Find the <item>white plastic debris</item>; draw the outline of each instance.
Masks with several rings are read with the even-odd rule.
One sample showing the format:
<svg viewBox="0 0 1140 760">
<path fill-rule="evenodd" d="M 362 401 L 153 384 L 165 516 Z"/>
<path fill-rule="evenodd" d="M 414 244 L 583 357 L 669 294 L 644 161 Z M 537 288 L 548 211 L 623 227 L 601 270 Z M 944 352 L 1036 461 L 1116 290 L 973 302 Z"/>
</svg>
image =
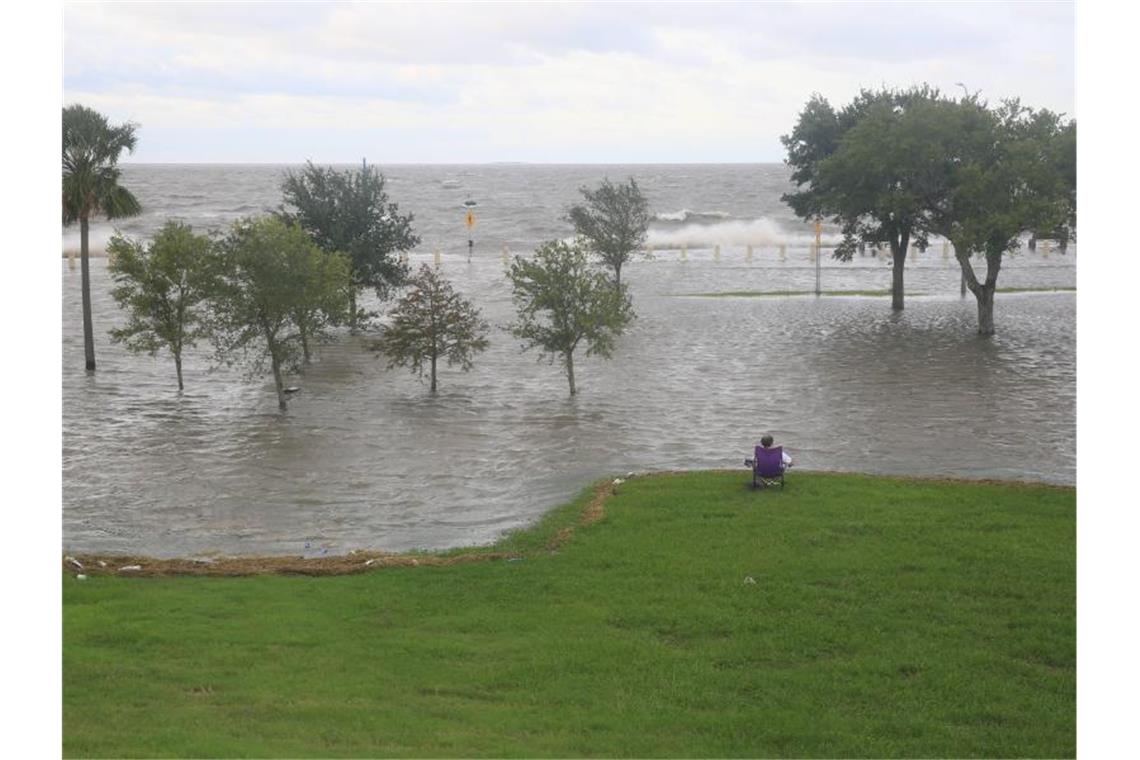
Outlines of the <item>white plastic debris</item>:
<svg viewBox="0 0 1140 760">
<path fill-rule="evenodd" d="M 140 571 L 143 567 L 140 565 L 129 565 L 118 568 L 120 572 L 125 572 Z"/>
<path fill-rule="evenodd" d="M 83 565 L 79 561 L 74 558 L 69 556 L 70 557 L 64 557 L 68 564 L 77 569 L 83 569 Z"/>
<path fill-rule="evenodd" d="M 105 561 L 101 560 L 97 560 L 97 564 L 102 568 L 106 568 L 107 567 L 107 563 Z"/>
<path fill-rule="evenodd" d="M 748 585 L 752 585 L 756 584 L 756 580 L 751 576 L 746 576 L 744 579 L 744 584 Z"/>
<path fill-rule="evenodd" d="M 365 566 L 370 566 L 374 564 L 376 560 L 374 559 L 368 559 L 365 563 L 364 562 Z"/>
<path fill-rule="evenodd" d="M 83 574 L 76 574 L 76 579 L 80 581 L 83 581 L 87 579 L 87 576 Z"/>
</svg>

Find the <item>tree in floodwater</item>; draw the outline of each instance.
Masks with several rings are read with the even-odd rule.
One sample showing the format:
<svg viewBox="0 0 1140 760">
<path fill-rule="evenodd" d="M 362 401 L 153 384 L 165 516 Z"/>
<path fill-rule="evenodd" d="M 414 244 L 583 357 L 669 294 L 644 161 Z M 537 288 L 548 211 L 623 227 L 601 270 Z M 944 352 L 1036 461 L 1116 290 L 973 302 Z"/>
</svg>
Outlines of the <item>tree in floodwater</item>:
<svg viewBox="0 0 1140 760">
<path fill-rule="evenodd" d="M 1018 249 L 1022 234 L 1046 231 L 1066 242 L 1076 235 L 1076 123 L 1050 111 L 1030 109 L 1011 99 L 992 109 L 972 95 L 956 101 L 948 100 L 928 105 L 929 115 L 922 119 L 938 139 L 944 158 L 943 190 L 931 199 L 931 229 L 951 241 L 968 289 L 975 295 L 978 311 L 978 334 L 991 336 L 994 332 L 994 296 L 1005 253 Z M 984 278 L 980 280 L 970 259 L 980 257 L 987 263 Z"/>
<path fill-rule="evenodd" d="M 351 308 L 349 298 L 351 275 L 351 264 L 346 255 L 336 252 L 330 253 L 316 249 L 289 259 L 289 275 L 299 286 L 298 296 L 293 303 L 291 313 L 301 348 L 303 365 L 311 364 L 312 346 L 315 341 L 327 341 L 331 336 L 329 328 L 343 323 L 351 319 Z"/>
<path fill-rule="evenodd" d="M 365 165 L 358 169 L 340 171 L 314 165 L 310 160 L 301 171 L 287 171 L 281 185 L 285 203 L 279 214 L 286 221 L 298 223 L 325 252 L 341 252 L 349 257 L 352 276 L 348 294 L 350 305 L 350 325 L 355 329 L 362 314 L 357 309 L 358 296 L 364 288 L 372 288 L 381 300 L 387 299 L 393 288 L 399 287 L 408 275 L 408 267 L 398 259 L 398 253 L 414 248 L 421 240 L 412 231 L 413 214 L 400 215 L 397 203 L 390 202 L 385 187 L 385 178 L 375 167 Z"/>
<path fill-rule="evenodd" d="M 128 314 L 126 325 L 109 331 L 113 341 L 123 343 L 128 350 L 153 356 L 162 348 L 169 350 L 174 359 L 179 391 L 183 389 L 182 357 L 184 349 L 207 335 L 203 312 L 205 299 L 210 295 L 213 279 L 211 241 L 208 236 L 195 234 L 190 226 L 170 219 L 156 234 L 149 245 L 117 235 L 111 238 L 108 247 L 108 269 L 116 284 L 110 295 Z"/>
<path fill-rule="evenodd" d="M 904 309 L 904 265 L 911 242 L 923 248 L 928 244 L 928 213 L 924 201 L 932 192 L 931 182 L 937 180 L 941 160 L 936 147 L 906 114 L 917 106 L 939 99 L 938 91 L 925 85 L 905 90 L 864 91 L 839 112 L 818 94 L 810 98 L 791 133 L 780 138 L 787 149 L 786 163 L 793 169 L 792 180 L 800 189 L 781 197 L 803 220 L 828 218 L 841 226 L 844 238 L 833 254 L 836 259 L 850 261 L 860 244 L 889 244 L 892 256 L 892 310 Z"/>
<path fill-rule="evenodd" d="M 133 152 L 137 141 L 135 134 L 138 125 L 130 122 L 115 126 L 109 124 L 107 117 L 90 108 L 76 104 L 64 108 L 62 114 L 62 221 L 66 225 L 78 222 L 80 227 L 81 280 L 85 362 L 87 371 L 95 371 L 94 335 L 91 308 L 89 262 L 89 225 L 92 218 L 101 215 L 113 219 L 137 215 L 142 208 L 133 194 L 119 184 L 120 170 L 117 164 L 122 151 Z"/>
<path fill-rule="evenodd" d="M 252 373 L 263 371 L 266 359 L 272 369 L 280 410 L 287 410 L 283 374 L 298 368 L 304 353 L 302 337 L 304 319 L 298 315 L 317 309 L 327 309 L 326 318 L 333 322 L 347 318 L 348 261 L 339 255 L 323 252 L 299 226 L 287 224 L 275 216 L 238 220 L 219 244 L 218 277 L 210 300 L 212 308 L 211 335 L 220 359 L 231 361 L 240 356 L 250 361 Z"/>
<path fill-rule="evenodd" d="M 437 364 L 440 359 L 446 359 L 448 366 L 459 365 L 464 372 L 471 370 L 474 355 L 488 347 L 487 333 L 489 326 L 473 303 L 455 291 L 450 283 L 436 269 L 424 264 L 407 283 L 410 289 L 399 301 L 390 313 L 391 322 L 373 348 L 388 355 L 388 367 L 407 366 L 422 379 L 426 372 L 430 377 L 430 391 L 434 394 L 437 389 Z"/>
<path fill-rule="evenodd" d="M 649 223 L 648 202 L 635 181 L 631 176 L 627 184 L 614 185 L 606 177 L 595 190 L 585 187 L 579 188 L 585 202 L 571 207 L 568 212 L 568 219 L 573 225 L 576 233 L 587 241 L 592 252 L 599 256 L 603 263 L 614 271 L 615 288 L 621 290 L 621 268 L 645 242 Z"/>
<path fill-rule="evenodd" d="M 513 298 L 518 311 L 518 320 L 508 328 L 513 335 L 523 341 L 522 349 L 540 348 L 540 358 L 560 359 L 567 374 L 571 396 L 576 394 L 574 352 L 584 343 L 587 356 L 596 355 L 609 359 L 617 339 L 633 316 L 629 295 L 625 285 L 614 286 L 606 274 L 591 267 L 585 244 L 580 239 L 571 244 L 560 241 L 550 241 L 540 246 L 530 261 L 516 255 L 507 273 L 513 287 Z"/>
</svg>

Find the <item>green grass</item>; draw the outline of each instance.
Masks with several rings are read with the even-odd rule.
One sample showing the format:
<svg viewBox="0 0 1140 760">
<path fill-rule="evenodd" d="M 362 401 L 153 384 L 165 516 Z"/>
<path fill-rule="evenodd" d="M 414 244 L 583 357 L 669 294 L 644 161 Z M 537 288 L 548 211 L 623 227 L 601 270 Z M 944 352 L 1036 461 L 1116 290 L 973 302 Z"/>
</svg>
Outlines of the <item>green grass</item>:
<svg viewBox="0 0 1140 760">
<path fill-rule="evenodd" d="M 1041 287 L 1020 287 L 998 288 L 994 289 L 996 293 L 1024 293 L 1047 292 L 1076 292 L 1076 287 L 1058 287 L 1045 286 Z"/>
<path fill-rule="evenodd" d="M 783 291 L 734 291 L 714 292 L 679 294 L 684 297 L 704 297 L 708 298 L 731 297 L 774 297 L 815 295 L 814 290 L 785 290 Z M 891 290 L 836 290 L 822 291 L 820 295 L 825 296 L 891 296 Z M 922 293 L 908 292 L 908 295 L 922 295 Z"/>
<path fill-rule="evenodd" d="M 792 471 L 786 492 L 750 490 L 745 470 L 638 478 L 622 485 L 599 522 L 581 528 L 553 555 L 542 548 L 561 527 L 573 525 L 588 493 L 499 545 L 525 558 L 441 567 L 408 567 L 337 577 L 160 578 L 64 577 L 64 755 L 69 756 L 529 756 L 678 756 L 1073 757 L 1075 753 L 1075 491 L 1044 486 L 926 481 Z"/>
<path fill-rule="evenodd" d="M 803 296 L 814 295 L 814 291 L 806 290 L 786 290 L 784 291 L 732 291 L 677 294 L 681 297 L 702 297 L 709 298 L 732 297 L 742 298 L 765 297 Z M 1076 292 L 1076 287 L 1010 287 L 996 289 L 995 293 Z M 822 291 L 820 296 L 862 296 L 885 297 L 891 295 L 891 290 L 838 290 Z M 921 296 L 927 293 L 907 291 L 906 296 Z"/>
</svg>

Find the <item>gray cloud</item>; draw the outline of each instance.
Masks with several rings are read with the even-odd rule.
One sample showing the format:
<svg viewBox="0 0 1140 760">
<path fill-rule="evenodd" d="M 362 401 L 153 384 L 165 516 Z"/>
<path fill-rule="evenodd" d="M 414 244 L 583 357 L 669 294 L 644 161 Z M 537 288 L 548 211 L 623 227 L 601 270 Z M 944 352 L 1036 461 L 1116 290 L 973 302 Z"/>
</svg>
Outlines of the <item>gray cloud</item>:
<svg viewBox="0 0 1140 760">
<path fill-rule="evenodd" d="M 240 145 L 296 145 L 300 131 L 313 145 L 323 160 L 354 160 L 360 149 L 344 145 L 353 130 L 389 128 L 394 140 L 407 140 L 409 160 L 445 160 L 420 137 L 430 134 L 439 146 L 466 145 L 465 155 L 452 160 L 529 160 L 537 152 L 556 160 L 608 160 L 654 148 L 653 160 L 708 160 L 708 144 L 717 145 L 723 160 L 780 160 L 779 138 L 813 91 L 843 103 L 862 86 L 903 86 L 926 81 L 949 90 L 959 80 L 993 98 L 1017 94 L 1030 104 L 1073 113 L 1073 4 L 848 3 L 844 4 L 677 3 L 333 4 L 70 4 L 65 7 L 64 99 L 84 98 L 118 118 L 132 118 L 145 124 L 137 160 L 235 150 Z M 192 147 L 165 142 L 195 134 L 207 144 Z M 229 141 L 212 143 L 220 129 Z"/>
</svg>

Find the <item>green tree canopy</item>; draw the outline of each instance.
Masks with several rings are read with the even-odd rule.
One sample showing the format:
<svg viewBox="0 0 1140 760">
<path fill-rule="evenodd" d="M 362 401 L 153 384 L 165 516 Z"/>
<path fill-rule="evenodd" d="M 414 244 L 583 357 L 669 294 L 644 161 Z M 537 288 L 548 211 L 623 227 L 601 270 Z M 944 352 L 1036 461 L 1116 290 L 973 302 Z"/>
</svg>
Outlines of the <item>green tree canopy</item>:
<svg viewBox="0 0 1140 760">
<path fill-rule="evenodd" d="M 210 239 L 204 235 L 196 235 L 190 226 L 171 219 L 156 233 L 149 244 L 115 235 L 108 245 L 109 262 L 108 267 L 116 285 L 111 294 L 128 316 L 125 326 L 111 330 L 112 339 L 125 345 L 128 350 L 155 355 L 161 348 L 169 350 L 174 359 L 179 390 L 183 390 L 182 351 L 207 334 L 203 313 L 204 301 L 210 294 L 213 277 Z"/>
<path fill-rule="evenodd" d="M 938 145 L 944 156 L 944 177 L 941 191 L 930 196 L 930 229 L 952 242 L 968 288 L 977 297 L 979 334 L 994 334 L 993 300 L 1004 254 L 1016 250 L 1024 233 L 1057 238 L 1066 244 L 1076 233 L 1076 123 L 1050 111 L 1027 108 L 1016 100 L 1007 100 L 992 108 L 971 95 L 956 101 L 948 100 L 928 105 L 924 121 L 938 124 Z M 986 273 L 980 280 L 970 260 L 975 256 L 986 261 Z"/>
<path fill-rule="evenodd" d="M 82 309 L 86 370 L 96 370 L 90 291 L 89 260 L 89 222 L 98 215 L 111 219 L 136 215 L 142 210 L 139 202 L 131 192 L 119 185 L 120 171 L 117 164 L 123 151 L 133 152 L 137 141 L 135 134 L 138 125 L 130 122 L 113 127 L 105 116 L 90 108 L 76 104 L 64 108 L 62 114 L 62 222 L 66 225 L 78 222 L 80 226 Z"/>
<path fill-rule="evenodd" d="M 211 335 L 220 358 L 231 361 L 239 357 L 249 360 L 252 372 L 262 371 L 266 360 L 270 362 L 281 411 L 287 408 L 283 373 L 297 369 L 303 354 L 303 315 L 322 309 L 332 322 L 347 318 L 345 294 L 348 288 L 349 267 L 346 257 L 320 250 L 304 230 L 273 216 L 238 220 L 219 245 L 219 277 L 211 299 L 213 313 Z"/>
<path fill-rule="evenodd" d="M 568 212 L 568 219 L 573 225 L 576 233 L 587 241 L 591 250 L 614 272 L 615 287 L 621 288 L 621 268 L 645 242 L 649 223 L 648 202 L 642 193 L 635 180 L 632 176 L 627 184 L 614 185 L 606 177 L 595 190 L 585 187 L 579 188 L 585 202 L 571 207 Z"/>
<path fill-rule="evenodd" d="M 388 367 L 407 366 L 422 379 L 426 371 L 430 378 L 430 392 L 435 393 L 437 389 L 437 363 L 445 358 L 449 366 L 459 365 L 464 372 L 472 368 L 474 355 L 488 347 L 487 333 L 489 326 L 473 303 L 455 291 L 450 282 L 443 278 L 437 269 L 424 264 L 408 281 L 408 291 L 390 312 L 391 322 L 373 348 L 388 355 Z"/>
<path fill-rule="evenodd" d="M 397 204 L 389 201 L 384 176 L 374 166 L 363 166 L 359 169 L 341 170 L 317 166 L 310 161 L 299 172 L 287 171 L 282 183 L 284 206 L 279 214 L 287 221 L 298 223 L 324 251 L 345 253 L 351 262 L 352 286 L 350 294 L 351 322 L 355 327 L 357 316 L 356 297 L 363 288 L 372 288 L 381 300 L 388 297 L 392 289 L 401 285 L 408 275 L 408 267 L 399 260 L 397 253 L 414 248 L 421 241 L 412 231 L 413 214 L 401 215 Z"/>
<path fill-rule="evenodd" d="M 924 85 L 906 90 L 864 91 L 838 113 L 825 99 L 816 95 L 807 103 L 791 133 L 781 138 L 787 150 L 787 163 L 792 169 L 792 180 L 800 189 L 781 198 L 805 221 L 825 216 L 841 226 L 845 238 L 834 254 L 837 259 L 850 260 L 860 243 L 888 244 L 892 254 L 892 309 L 904 308 L 903 269 L 910 244 L 927 245 L 927 212 L 923 202 L 940 176 L 936 168 L 942 161 L 915 121 L 905 116 L 916 107 L 939 98 L 938 91 Z"/>
<path fill-rule="evenodd" d="M 516 255 L 508 271 L 519 319 L 509 327 L 512 334 L 523 341 L 523 351 L 538 347 L 541 358 L 560 359 L 567 374 L 571 396 L 576 394 L 574 352 L 585 343 L 587 356 L 598 355 L 607 358 L 611 356 L 617 339 L 633 316 L 629 296 L 624 285 L 614 286 L 605 273 L 591 267 L 585 244 L 580 239 L 572 243 L 552 240 L 539 247 L 530 261 Z"/>
</svg>

